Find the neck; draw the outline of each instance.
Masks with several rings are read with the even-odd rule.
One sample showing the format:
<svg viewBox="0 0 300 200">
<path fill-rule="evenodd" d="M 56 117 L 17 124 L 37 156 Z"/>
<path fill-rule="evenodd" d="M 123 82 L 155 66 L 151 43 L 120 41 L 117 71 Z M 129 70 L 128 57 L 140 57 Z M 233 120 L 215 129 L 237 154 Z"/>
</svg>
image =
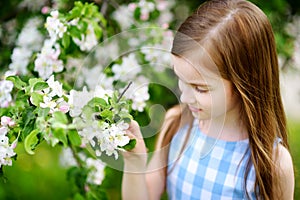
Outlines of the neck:
<svg viewBox="0 0 300 200">
<path fill-rule="evenodd" d="M 199 123 L 200 128 L 203 133 L 211 137 L 218 138 L 222 140 L 229 141 L 237 141 L 245 139 L 249 138 L 248 137 L 248 135 L 246 127 L 242 121 L 239 114 L 235 112 L 227 112 L 225 116 L 222 116 L 211 119 L 203 120 L 202 119 Z"/>
</svg>

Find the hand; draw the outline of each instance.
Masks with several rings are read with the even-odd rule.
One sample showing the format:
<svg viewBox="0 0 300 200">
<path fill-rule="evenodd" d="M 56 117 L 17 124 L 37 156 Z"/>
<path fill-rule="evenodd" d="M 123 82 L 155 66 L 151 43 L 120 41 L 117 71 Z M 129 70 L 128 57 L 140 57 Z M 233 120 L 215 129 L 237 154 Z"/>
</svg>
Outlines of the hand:
<svg viewBox="0 0 300 200">
<path fill-rule="evenodd" d="M 131 163 L 137 166 L 139 165 L 144 166 L 146 166 L 147 158 L 147 150 L 139 125 L 136 121 L 132 120 L 130 124 L 128 129 L 126 131 L 126 135 L 131 139 L 136 139 L 136 143 L 135 147 L 131 150 L 122 152 L 124 159 L 125 164 L 127 163 Z"/>
</svg>

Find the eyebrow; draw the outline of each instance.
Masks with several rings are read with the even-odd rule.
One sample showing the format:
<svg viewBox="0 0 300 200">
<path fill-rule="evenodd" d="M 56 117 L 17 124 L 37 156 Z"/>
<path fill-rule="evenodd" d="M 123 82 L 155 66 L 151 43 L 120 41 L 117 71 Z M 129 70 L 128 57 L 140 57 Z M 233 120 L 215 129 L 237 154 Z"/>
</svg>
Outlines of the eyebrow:
<svg viewBox="0 0 300 200">
<path fill-rule="evenodd" d="M 209 89 L 210 88 L 211 88 L 213 87 L 209 85 L 202 82 L 187 82 L 181 79 L 179 75 L 177 74 L 175 69 L 174 66 L 175 65 L 172 65 L 173 69 L 174 72 L 177 77 L 182 81 L 193 86 L 198 86 Z"/>
</svg>

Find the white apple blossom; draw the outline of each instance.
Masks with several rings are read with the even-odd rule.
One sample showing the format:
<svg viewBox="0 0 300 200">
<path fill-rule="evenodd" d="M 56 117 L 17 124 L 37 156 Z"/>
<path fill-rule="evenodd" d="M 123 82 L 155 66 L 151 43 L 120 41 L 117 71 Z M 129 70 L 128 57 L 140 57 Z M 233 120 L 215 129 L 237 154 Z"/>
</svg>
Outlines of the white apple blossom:
<svg viewBox="0 0 300 200">
<path fill-rule="evenodd" d="M 153 2 L 149 2 L 145 0 L 140 0 L 138 3 L 138 8 L 139 6 L 141 10 L 141 14 L 140 19 L 144 21 L 148 20 L 149 18 L 150 13 L 155 10 L 155 4 Z"/>
<path fill-rule="evenodd" d="M 42 19 L 37 17 L 33 17 L 35 18 L 30 18 L 26 23 L 22 30 L 18 36 L 16 43 L 18 47 L 19 46 L 27 49 L 30 51 L 38 51 L 42 46 L 44 37 L 43 36 L 38 29 L 42 24 Z M 31 35 L 30 36 L 30 37 L 27 36 Z"/>
<path fill-rule="evenodd" d="M 84 153 L 79 153 L 79 157 L 81 161 L 83 161 L 86 165 L 87 169 L 89 170 L 87 178 L 87 182 L 91 184 L 97 185 L 101 185 L 102 182 L 105 177 L 105 173 L 104 172 L 106 165 L 105 163 L 98 159 L 94 159 L 89 157 L 86 157 Z M 63 148 L 59 158 L 61 166 L 68 168 L 66 167 L 78 166 L 78 164 L 75 159 L 72 150 L 69 148 Z"/>
<path fill-rule="evenodd" d="M 54 81 L 54 77 L 53 75 L 47 80 L 47 84 L 48 84 L 50 88 L 48 88 L 52 90 L 51 91 L 49 94 L 52 98 L 53 97 L 57 95 L 59 97 L 61 97 L 63 94 L 62 82 L 61 84 L 59 81 Z"/>
<path fill-rule="evenodd" d="M 105 177 L 104 168 L 105 170 L 106 164 L 104 163 L 100 160 L 99 159 L 87 158 L 86 160 L 86 164 L 89 170 L 90 170 L 87 177 L 87 182 L 96 185 L 101 185 L 103 180 Z"/>
<path fill-rule="evenodd" d="M 53 73 L 54 72 L 60 72 L 63 70 L 64 66 L 63 67 L 63 62 L 58 58 L 60 54 L 60 48 L 58 44 L 54 44 L 53 41 L 49 40 L 45 40 L 44 45 L 42 48 L 41 53 L 37 54 L 37 58 L 35 61 L 35 65 L 34 70 L 38 72 L 40 77 L 44 79 L 48 79 Z"/>
<path fill-rule="evenodd" d="M 124 122 L 120 122 L 119 124 L 112 124 L 108 127 L 101 131 L 101 134 L 97 134 L 96 136 L 97 140 L 98 143 L 95 145 L 99 145 L 101 152 L 105 152 L 108 156 L 114 155 L 116 160 L 117 158 L 118 160 L 118 154 L 117 150 L 121 147 L 129 143 L 130 139 L 126 134 L 125 130 L 129 127 L 128 126 L 124 126 Z"/>
<path fill-rule="evenodd" d="M 45 26 L 48 32 L 51 39 L 51 40 L 55 41 L 60 38 L 62 38 L 64 33 L 66 32 L 67 28 L 67 26 L 58 18 L 59 16 L 59 12 L 56 10 L 55 10 L 50 13 L 51 16 L 47 17 L 46 21 Z"/>
<path fill-rule="evenodd" d="M 114 40 L 111 41 L 110 40 L 108 44 L 106 43 L 105 42 L 100 45 L 98 45 L 95 49 L 95 58 L 100 62 L 102 66 L 106 66 L 109 62 L 110 60 L 114 61 L 115 60 L 120 56 L 119 51 L 119 43 Z"/>
<path fill-rule="evenodd" d="M 6 116 L 2 116 L 1 119 L 1 125 L 4 126 L 10 126 L 11 127 L 15 125 L 15 123 L 12 119 L 12 118 Z"/>
<path fill-rule="evenodd" d="M 40 107 L 43 108 L 50 108 L 50 113 L 52 113 L 56 111 L 61 111 L 65 113 L 69 111 L 70 106 L 69 105 L 64 99 L 63 97 L 65 94 L 62 87 L 62 83 L 59 82 L 54 80 L 54 76 L 53 75 L 47 80 L 46 84 L 47 83 L 49 87 L 46 88 L 41 91 L 37 91 L 43 96 L 43 100 L 44 101 L 40 102 Z M 32 98 L 29 99 L 32 101 Z M 60 98 L 55 98 L 58 97 Z"/>
<path fill-rule="evenodd" d="M 101 86 L 102 85 L 97 85 L 94 92 L 94 96 L 97 97 L 102 98 L 107 101 L 108 99 L 108 97 L 112 97 L 113 93 L 113 90 L 109 89 L 106 89 Z"/>
<path fill-rule="evenodd" d="M 1 81 L 0 82 L 0 107 L 7 107 L 10 103 L 12 100 L 11 92 L 13 88 L 14 85 L 13 84 L 11 81 L 3 80 Z"/>
<path fill-rule="evenodd" d="M 114 11 L 112 16 L 118 23 L 121 26 L 122 30 L 128 29 L 130 26 L 134 24 L 134 18 L 133 13 L 130 9 L 129 6 L 121 5 L 118 9 Z"/>
<path fill-rule="evenodd" d="M 100 156 L 104 152 L 109 156 L 114 155 L 116 160 L 118 157 L 118 149 L 123 146 L 129 143 L 130 138 L 126 134 L 126 129 L 128 129 L 129 125 L 122 121 L 115 124 L 109 124 L 104 122 L 100 122 L 96 120 L 90 120 L 83 116 L 82 117 L 85 122 L 85 127 L 78 131 L 78 133 L 81 137 L 82 141 L 82 147 L 89 143 L 94 148 L 97 156 Z"/>
<path fill-rule="evenodd" d="M 135 76 L 136 78 L 137 74 L 141 72 L 141 67 L 138 62 L 135 56 L 136 55 L 132 53 L 127 56 L 122 58 L 122 64 L 115 64 L 112 66 L 112 70 L 114 74 L 114 79 L 116 80 L 120 80 L 126 82 L 132 80 Z"/>
<path fill-rule="evenodd" d="M 39 31 L 38 30 L 39 25 L 40 27 L 41 21 L 39 18 L 35 17 L 28 20 L 21 31 L 16 41 L 16 47 L 15 47 L 11 56 L 11 61 L 12 61 L 9 65 L 9 69 L 16 72 L 16 74 L 26 75 L 28 71 L 27 68 L 28 65 L 31 57 L 34 51 L 37 51 L 41 47 L 43 39 L 43 37 Z M 30 35 L 30 37 L 27 36 Z"/>
<path fill-rule="evenodd" d="M 95 95 L 91 92 L 87 91 L 87 89 L 85 86 L 82 91 L 71 90 L 69 96 L 68 104 L 70 105 L 70 116 L 72 117 L 76 117 L 80 115 L 82 111 L 82 109 L 94 96 Z"/>
<path fill-rule="evenodd" d="M 21 47 L 15 47 L 11 56 L 11 58 L 12 62 L 9 65 L 9 69 L 12 70 L 16 71 L 18 74 L 25 75 L 27 74 L 27 65 L 29 64 L 29 60 L 32 55 L 32 51 L 29 50 L 29 49 Z"/>
<path fill-rule="evenodd" d="M 171 56 L 170 52 L 165 49 L 164 48 L 162 45 L 158 44 L 154 45 L 156 46 L 150 47 L 143 47 L 141 50 L 141 51 L 145 56 L 145 60 L 146 60 L 155 66 L 154 69 L 159 72 L 161 72 L 167 67 L 165 66 L 169 66 L 171 58 Z"/>
<path fill-rule="evenodd" d="M 69 168 L 67 167 L 77 166 L 77 164 L 72 152 L 73 151 L 69 148 L 63 148 L 60 154 L 59 159 L 60 164 L 64 167 Z"/>
<path fill-rule="evenodd" d="M 52 101 L 52 97 L 47 95 L 44 95 L 43 98 L 43 102 L 40 103 L 40 107 L 43 108 L 50 108 L 50 113 L 53 113 L 54 112 L 57 105 L 57 104 L 53 99 Z"/>
<path fill-rule="evenodd" d="M 14 76 L 18 73 L 14 70 L 7 70 L 4 75 L 4 78 L 7 78 L 9 76 Z"/>
<path fill-rule="evenodd" d="M 11 158 L 16 155 L 16 154 L 13 149 L 16 145 L 15 144 L 11 145 L 9 143 L 9 138 L 7 137 L 7 133 L 9 129 L 5 126 L 1 126 L 3 127 L 0 127 L 0 167 L 4 165 L 7 165 L 11 166 L 12 164 L 12 160 Z M 1 124 L 2 122 L 2 117 L 1 119 Z M 16 143 L 17 140 L 13 142 Z"/>
<path fill-rule="evenodd" d="M 11 166 L 12 164 L 12 157 L 16 155 L 16 154 L 13 149 L 13 148 L 9 146 L 7 147 L 0 145 L 0 167 L 4 165 L 6 165 Z"/>
<path fill-rule="evenodd" d="M 89 51 L 93 49 L 98 43 L 97 37 L 96 37 L 94 29 L 92 25 L 90 24 L 89 23 L 86 33 L 82 34 L 80 39 L 76 38 L 73 38 L 74 42 L 78 45 L 81 51 Z"/>
<path fill-rule="evenodd" d="M 87 87 L 91 90 L 93 90 L 96 86 L 100 86 L 106 89 L 113 89 L 113 81 L 114 81 L 113 77 L 109 77 L 105 74 L 101 71 L 103 71 L 103 67 L 99 65 L 97 65 L 92 68 L 82 68 L 81 72 L 78 76 L 76 80 L 77 82 L 81 82 L 77 85 L 81 84 L 86 83 Z"/>
<path fill-rule="evenodd" d="M 99 121 L 94 120 L 93 122 L 89 121 L 90 122 L 86 122 L 86 128 L 85 126 L 82 130 L 78 131 L 78 133 L 81 137 L 81 138 L 83 145 L 90 143 L 94 148 L 95 144 L 95 141 L 93 140 L 96 136 L 97 135 L 101 134 L 101 127 L 99 127 L 98 122 Z"/>
<path fill-rule="evenodd" d="M 1 126 L 0 129 L 0 135 L 6 135 L 8 131 L 8 127 L 6 126 Z"/>
</svg>

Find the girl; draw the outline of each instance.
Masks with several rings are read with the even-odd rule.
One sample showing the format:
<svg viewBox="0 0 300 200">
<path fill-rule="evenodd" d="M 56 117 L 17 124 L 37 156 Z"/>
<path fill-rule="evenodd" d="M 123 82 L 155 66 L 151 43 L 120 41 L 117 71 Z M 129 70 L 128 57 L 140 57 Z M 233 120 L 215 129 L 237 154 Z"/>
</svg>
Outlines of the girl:
<svg viewBox="0 0 300 200">
<path fill-rule="evenodd" d="M 179 87 L 182 93 L 180 98 L 183 103 L 168 111 L 154 152 L 148 165 L 146 149 L 138 124 L 133 121 L 128 130 L 129 137 L 137 139 L 137 145 L 132 151 L 124 153 L 124 173 L 122 187 L 122 194 L 124 199 L 160 199 L 165 189 L 170 199 L 267 199 L 293 199 L 294 177 L 292 160 L 288 150 L 286 123 L 279 88 L 279 71 L 274 37 L 270 23 L 264 13 L 250 2 L 243 0 L 211 0 L 201 5 L 180 27 L 174 39 L 172 50 L 174 70 L 179 79 Z"/>
</svg>

